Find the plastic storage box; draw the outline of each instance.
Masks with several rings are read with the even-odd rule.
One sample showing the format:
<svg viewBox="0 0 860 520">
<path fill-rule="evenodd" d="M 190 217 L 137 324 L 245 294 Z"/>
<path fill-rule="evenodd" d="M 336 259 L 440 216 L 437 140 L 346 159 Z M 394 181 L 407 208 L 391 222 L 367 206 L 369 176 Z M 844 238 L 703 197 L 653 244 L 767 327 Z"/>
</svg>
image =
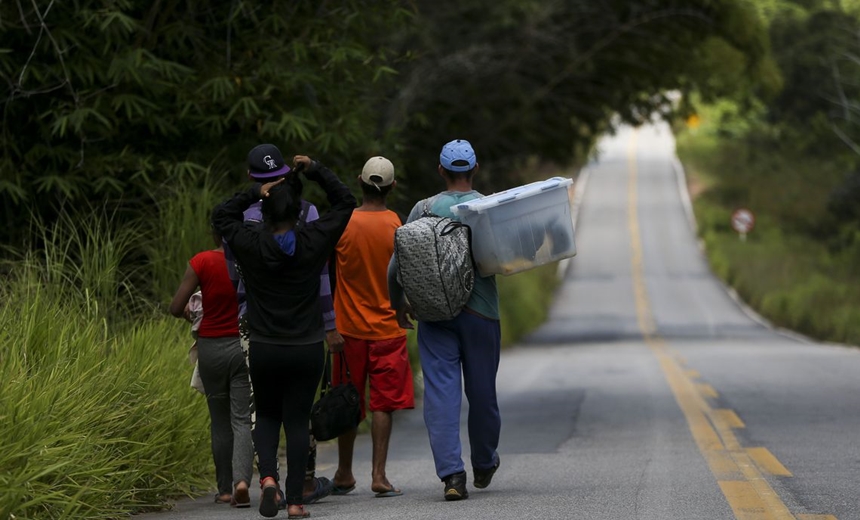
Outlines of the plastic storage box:
<svg viewBox="0 0 860 520">
<path fill-rule="evenodd" d="M 573 198 L 572 179 L 555 177 L 547 180 L 529 184 L 452 206 L 451 210 L 464 223 L 470 226 L 472 231 L 472 249 L 479 273 L 483 276 L 494 274 L 510 275 L 565 258 L 573 257 L 576 253 L 571 207 Z"/>
</svg>

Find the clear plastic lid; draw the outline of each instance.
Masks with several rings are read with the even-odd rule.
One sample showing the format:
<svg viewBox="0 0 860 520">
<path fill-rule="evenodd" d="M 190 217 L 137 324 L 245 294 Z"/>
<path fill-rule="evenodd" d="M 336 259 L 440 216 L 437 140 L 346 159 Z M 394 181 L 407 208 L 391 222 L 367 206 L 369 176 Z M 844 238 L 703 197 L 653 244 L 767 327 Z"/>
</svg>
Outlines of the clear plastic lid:
<svg viewBox="0 0 860 520">
<path fill-rule="evenodd" d="M 470 200 L 450 207 L 450 209 L 455 215 L 460 216 L 469 212 L 475 212 L 480 213 L 495 207 L 542 193 L 551 190 L 569 186 L 573 183 L 573 179 L 562 177 L 553 177 L 546 180 L 536 182 L 513 188 L 487 196 Z"/>
</svg>

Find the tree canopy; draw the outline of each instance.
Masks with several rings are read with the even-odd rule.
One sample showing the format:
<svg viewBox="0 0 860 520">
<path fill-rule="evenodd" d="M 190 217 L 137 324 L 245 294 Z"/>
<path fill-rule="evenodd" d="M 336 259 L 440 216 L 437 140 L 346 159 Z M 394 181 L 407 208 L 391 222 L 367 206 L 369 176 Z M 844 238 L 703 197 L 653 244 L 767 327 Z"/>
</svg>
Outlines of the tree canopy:
<svg viewBox="0 0 860 520">
<path fill-rule="evenodd" d="M 782 80 L 772 62 L 764 17 L 746 0 L 548 0 L 448 0 L 308 2 L 133 0 L 72 1 L 34 0 L 0 4 L 0 75 L 5 83 L 0 162 L 0 196 L 8 225 L 1 240 L 21 239 L 15 233 L 29 218 L 23 209 L 31 206 L 49 220 L 60 208 L 109 199 L 143 215 L 158 187 L 179 177 L 227 176 L 233 184 L 241 181 L 247 150 L 261 142 L 275 142 L 287 156 L 300 152 L 318 156 L 346 178 L 354 178 L 367 156 L 380 153 L 394 159 L 404 190 L 398 190 L 403 204 L 438 188 L 434 173 L 439 146 L 455 136 L 472 140 L 487 174 L 482 180 L 492 190 L 520 183 L 522 167 L 532 158 L 561 165 L 582 161 L 596 136 L 610 128 L 614 115 L 634 123 L 655 112 L 667 114 L 676 109 L 665 96 L 668 91 L 699 91 L 708 96 L 774 95 Z"/>
</svg>

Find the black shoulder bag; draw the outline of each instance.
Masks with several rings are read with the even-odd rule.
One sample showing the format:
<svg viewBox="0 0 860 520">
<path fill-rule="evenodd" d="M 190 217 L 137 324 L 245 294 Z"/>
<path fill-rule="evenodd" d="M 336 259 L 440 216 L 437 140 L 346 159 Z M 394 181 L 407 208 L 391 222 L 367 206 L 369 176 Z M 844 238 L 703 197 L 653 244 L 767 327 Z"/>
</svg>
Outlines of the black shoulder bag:
<svg viewBox="0 0 860 520">
<path fill-rule="evenodd" d="M 351 377 L 345 355 L 341 350 L 341 364 L 346 374 L 346 383 L 335 386 L 331 385 L 331 353 L 326 353 L 326 358 L 323 377 L 321 381 L 319 400 L 313 406 L 311 412 L 311 430 L 316 440 L 323 441 L 333 439 L 357 427 L 360 421 L 360 407 L 358 391 L 351 381 Z"/>
</svg>

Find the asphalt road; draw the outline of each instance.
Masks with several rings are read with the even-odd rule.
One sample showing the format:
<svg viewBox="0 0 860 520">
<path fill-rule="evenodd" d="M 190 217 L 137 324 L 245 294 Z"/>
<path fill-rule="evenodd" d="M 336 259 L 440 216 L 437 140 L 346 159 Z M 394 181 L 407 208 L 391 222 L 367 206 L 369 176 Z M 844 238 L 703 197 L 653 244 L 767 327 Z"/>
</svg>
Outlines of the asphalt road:
<svg viewBox="0 0 860 520">
<path fill-rule="evenodd" d="M 578 255 L 569 263 L 548 322 L 519 345 L 503 353 L 498 383 L 503 423 L 500 469 L 488 490 L 472 489 L 467 501 L 446 503 L 434 470 L 420 409 L 397 414 L 388 467 L 389 479 L 405 493 L 399 498 L 375 498 L 370 490 L 369 436 L 359 437 L 355 467 L 359 487 L 350 495 L 328 498 L 309 507 L 313 518 L 388 519 L 739 519 L 860 520 L 860 349 L 818 344 L 772 329 L 737 303 L 711 273 L 695 241 L 670 131 L 662 124 L 635 129 L 626 128 L 601 142 L 599 158 L 588 166 L 577 181 L 581 198 L 576 228 Z M 141 516 L 147 520 L 260 519 L 255 508 L 242 511 L 214 504 L 210 496 L 178 502 L 173 511 Z M 334 444 L 319 447 L 318 474 L 331 477 L 337 460 Z M 469 461 L 464 422 L 464 459 Z"/>
</svg>

